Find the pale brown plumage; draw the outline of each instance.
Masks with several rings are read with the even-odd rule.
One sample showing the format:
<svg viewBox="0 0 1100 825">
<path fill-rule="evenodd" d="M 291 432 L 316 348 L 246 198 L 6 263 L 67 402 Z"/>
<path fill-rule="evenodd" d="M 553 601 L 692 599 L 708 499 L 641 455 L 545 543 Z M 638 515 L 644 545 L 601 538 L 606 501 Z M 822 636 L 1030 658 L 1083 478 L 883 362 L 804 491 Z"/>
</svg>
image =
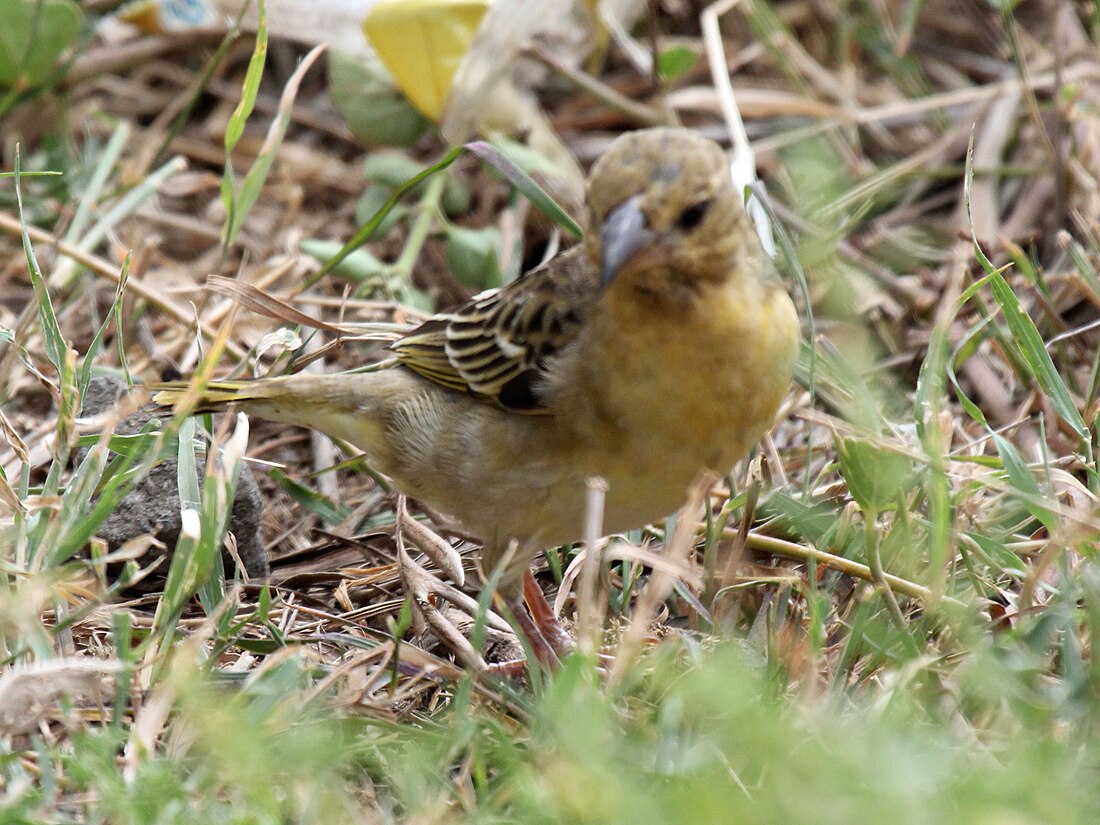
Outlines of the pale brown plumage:
<svg viewBox="0 0 1100 825">
<path fill-rule="evenodd" d="M 207 407 L 234 403 L 252 415 L 311 427 L 355 444 L 404 492 L 450 514 L 484 540 L 484 567 L 494 569 L 513 540 L 519 549 L 499 583 L 504 596 L 516 597 L 526 565 L 540 548 L 580 539 L 586 478 L 597 476 L 608 481 L 605 522 L 608 533 L 636 527 L 675 511 L 699 470 L 727 471 L 768 429 L 789 383 L 799 338 L 794 307 L 761 249 L 719 146 L 687 130 L 653 129 L 618 138 L 592 170 L 588 188 L 589 217 L 585 242 L 497 291 L 482 294 L 454 313 L 437 316 L 392 345 L 395 367 L 363 374 L 305 375 L 210 384 L 201 402 Z M 163 389 L 154 400 L 171 405 L 181 393 L 178 387 Z"/>
</svg>

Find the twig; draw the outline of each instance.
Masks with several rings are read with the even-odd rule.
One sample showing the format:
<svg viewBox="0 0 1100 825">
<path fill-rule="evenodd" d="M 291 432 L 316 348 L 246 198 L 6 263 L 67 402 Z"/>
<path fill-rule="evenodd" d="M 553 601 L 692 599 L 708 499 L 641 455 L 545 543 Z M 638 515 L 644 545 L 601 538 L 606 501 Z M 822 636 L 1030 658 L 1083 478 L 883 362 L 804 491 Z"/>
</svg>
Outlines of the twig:
<svg viewBox="0 0 1100 825">
<path fill-rule="evenodd" d="M 663 111 L 634 101 L 586 74 L 564 63 L 538 45 L 533 45 L 525 51 L 579 89 L 593 95 L 601 102 L 628 119 L 644 126 L 674 126 L 679 125 L 675 114 L 667 110 Z"/>
<path fill-rule="evenodd" d="M 750 532 L 745 545 L 755 550 L 802 561 L 814 561 L 818 564 L 873 583 L 877 580 L 868 566 L 824 551 L 755 532 Z M 947 595 L 937 597 L 929 588 L 884 572 L 881 580 L 894 592 L 929 603 L 940 601 L 956 607 L 969 607 L 963 602 Z M 736 539 L 737 529 L 731 528 L 724 533 L 724 538 Z"/>
<path fill-rule="evenodd" d="M 627 630 L 621 637 L 609 678 L 609 683 L 613 685 L 623 677 L 635 658 L 635 654 L 651 625 L 660 606 L 672 591 L 677 577 L 664 571 L 655 571 L 639 599 Z M 702 507 L 708 491 L 718 479 L 711 471 L 705 471 L 696 478 L 689 490 L 687 502 L 677 513 L 674 529 L 666 544 L 664 553 L 676 561 L 685 561 L 695 544 L 694 535 L 699 526 Z"/>
<path fill-rule="evenodd" d="M 578 607 L 579 621 L 579 638 L 582 650 L 591 651 L 597 649 L 602 617 L 597 609 L 597 582 L 600 565 L 599 539 L 603 532 L 602 528 L 607 484 L 603 478 L 591 478 L 586 481 L 586 501 L 584 530 L 585 546 L 585 558 L 582 566 Z"/>
</svg>

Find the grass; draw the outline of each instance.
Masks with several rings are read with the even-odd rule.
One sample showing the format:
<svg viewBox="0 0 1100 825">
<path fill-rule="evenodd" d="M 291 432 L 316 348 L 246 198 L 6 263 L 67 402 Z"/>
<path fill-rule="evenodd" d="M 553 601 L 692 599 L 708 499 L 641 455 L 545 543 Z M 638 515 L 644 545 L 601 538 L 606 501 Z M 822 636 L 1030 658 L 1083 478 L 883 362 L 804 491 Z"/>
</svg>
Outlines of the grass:
<svg viewBox="0 0 1100 825">
<path fill-rule="evenodd" d="M 179 418 L 134 436 L 82 432 L 78 404 L 93 374 L 113 372 L 150 381 L 169 365 L 185 373 L 276 372 L 316 360 L 326 370 L 369 363 L 374 341 L 420 315 L 392 299 L 444 307 L 466 294 L 445 266 L 456 229 L 497 232 L 496 250 L 536 241 L 541 219 L 519 234 L 528 202 L 472 154 L 451 152 L 433 132 L 404 153 L 435 175 L 425 188 L 390 186 L 372 199 L 397 208 L 359 229 L 353 203 L 371 185 L 361 143 L 329 118 L 324 85 L 273 35 L 266 65 L 248 38 L 210 40 L 211 53 L 154 54 L 144 68 L 95 77 L 96 43 L 72 58 L 74 78 L 23 90 L 0 120 L 6 177 L 0 179 L 0 607 L 0 822 L 361 822 L 686 823 L 713 822 L 1086 823 L 1100 818 L 1100 669 L 1092 653 L 1100 623 L 1096 443 L 1098 266 L 1095 23 L 1066 10 L 1055 29 L 1027 4 L 1002 14 L 976 7 L 946 16 L 935 2 L 840 6 L 759 1 L 726 15 L 728 51 L 753 32 L 734 82 L 771 194 L 785 275 L 804 278 L 803 317 L 814 322 L 782 420 L 754 457 L 710 490 L 703 516 L 678 515 L 688 561 L 668 566 L 670 594 L 646 614 L 651 549 L 678 546 L 671 520 L 608 546 L 593 602 L 566 601 L 566 614 L 602 617 L 605 669 L 581 654 L 521 682 L 496 682 L 459 669 L 417 626 L 395 572 L 392 499 L 354 452 L 253 421 L 250 454 L 282 469 L 254 465 L 265 498 L 264 537 L 274 557 L 270 584 L 243 583 L 219 564 L 244 424 Z M 108 513 L 157 461 L 176 460 L 189 516 L 173 555 L 148 576 L 152 594 L 128 589 L 150 563 L 145 540 L 110 550 L 93 538 Z M 627 124 L 590 81 L 583 91 L 542 93 L 549 121 L 585 161 Z M 296 247 L 334 250 L 383 226 L 369 241 L 373 269 L 323 268 Z M 616 54 L 596 77 L 668 116 Z M 674 110 L 685 88 L 709 101 L 702 64 L 664 82 Z M 555 590 L 577 550 L 563 547 L 540 561 L 538 578 Z M 695 31 L 693 21 L 662 12 L 657 43 Z M 204 428 L 224 447 L 219 464 L 194 447 Z M 242 279 L 281 300 L 242 286 L 203 286 L 208 272 Z M 788 115 L 785 93 L 828 106 Z M 476 547 L 458 542 L 468 580 L 475 580 Z M 711 115 L 678 109 L 694 126 L 715 129 Z M 634 646 L 631 617 L 655 638 Z M 148 149 L 164 146 L 173 157 L 153 165 Z"/>
</svg>

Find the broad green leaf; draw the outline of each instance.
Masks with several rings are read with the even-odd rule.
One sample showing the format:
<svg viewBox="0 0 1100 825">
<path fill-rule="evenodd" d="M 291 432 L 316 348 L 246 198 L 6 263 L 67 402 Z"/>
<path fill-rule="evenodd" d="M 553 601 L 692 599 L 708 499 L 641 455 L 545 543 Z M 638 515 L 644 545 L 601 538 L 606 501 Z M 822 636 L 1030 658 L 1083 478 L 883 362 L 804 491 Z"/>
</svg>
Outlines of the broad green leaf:
<svg viewBox="0 0 1100 825">
<path fill-rule="evenodd" d="M 499 265 L 502 249 L 502 240 L 500 232 L 495 227 L 471 228 L 452 226 L 447 230 L 447 243 L 445 253 L 445 260 L 451 272 L 459 282 L 471 289 L 480 291 L 487 288 L 501 286 L 502 277 Z"/>
<path fill-rule="evenodd" d="M 437 172 L 450 166 L 462 152 L 464 147 L 454 147 L 441 160 L 425 169 L 395 189 L 382 207 L 372 218 L 359 228 L 334 256 L 327 261 L 314 276 L 308 279 L 306 286 L 310 286 L 332 271 L 345 259 L 374 236 L 388 213 L 392 210 L 403 195 L 417 187 L 420 183 Z"/>
<path fill-rule="evenodd" d="M 493 166 L 528 199 L 556 223 L 578 239 L 583 233 L 578 224 L 532 179 L 491 145 L 479 141 L 453 148 L 436 163 L 424 169 L 395 189 L 379 211 L 352 236 L 331 259 L 326 262 L 317 273 L 308 280 L 307 286 L 311 285 L 330 272 L 346 258 L 375 235 L 386 216 L 403 196 L 414 189 L 431 176 L 453 164 L 464 150 L 470 151 Z"/>
<path fill-rule="evenodd" d="M 368 222 L 371 218 L 385 207 L 392 191 L 382 186 L 371 186 L 360 198 L 356 205 L 355 216 L 356 222 L 362 225 Z M 383 219 L 377 226 L 375 234 L 381 237 L 386 236 L 398 222 L 402 220 L 408 213 L 408 208 L 402 204 L 398 204 L 388 211 Z"/>
<path fill-rule="evenodd" d="M 328 92 L 335 108 L 355 135 L 366 143 L 374 145 L 408 146 L 423 134 L 429 123 L 397 88 L 381 61 L 373 56 L 364 59 L 334 51 L 328 55 Z"/>
<path fill-rule="evenodd" d="M 365 249 L 357 249 L 349 254 L 330 270 L 332 274 L 357 283 L 373 281 L 382 281 L 389 276 L 391 268 Z M 330 259 L 342 249 L 337 242 L 315 239 L 304 239 L 299 244 L 299 249 L 321 261 Z"/>
<path fill-rule="evenodd" d="M 63 53 L 75 40 L 83 26 L 83 14 L 78 4 L 69 0 L 0 0 L 0 86 L 17 89 L 32 87 L 45 81 Z"/>
<path fill-rule="evenodd" d="M 663 51 L 658 55 L 656 65 L 659 76 L 666 81 L 674 81 L 686 73 L 698 62 L 699 55 L 687 45 L 677 44 Z"/>
<path fill-rule="evenodd" d="M 392 151 L 375 151 L 368 155 L 363 162 L 363 172 L 367 179 L 373 183 L 391 189 L 395 189 L 425 170 L 425 165 L 409 157 L 404 153 Z"/>
<path fill-rule="evenodd" d="M 914 463 L 908 456 L 884 448 L 865 440 L 846 438 L 837 443 L 840 470 L 848 486 L 849 492 L 862 509 L 866 511 L 880 512 L 895 506 L 914 483 Z"/>
</svg>

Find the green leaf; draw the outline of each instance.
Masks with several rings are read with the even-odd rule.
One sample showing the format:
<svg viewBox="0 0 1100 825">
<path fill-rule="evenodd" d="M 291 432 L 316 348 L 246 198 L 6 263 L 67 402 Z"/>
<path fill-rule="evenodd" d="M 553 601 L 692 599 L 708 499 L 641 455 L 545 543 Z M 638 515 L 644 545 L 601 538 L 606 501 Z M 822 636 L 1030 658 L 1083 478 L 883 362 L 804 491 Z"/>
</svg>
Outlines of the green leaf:
<svg viewBox="0 0 1100 825">
<path fill-rule="evenodd" d="M 840 470 L 848 486 L 850 494 L 864 511 L 880 512 L 894 506 L 903 497 L 914 482 L 914 462 L 906 455 L 886 449 L 866 440 L 847 438 L 841 440 L 837 445 Z"/>
<path fill-rule="evenodd" d="M 22 232 L 22 242 L 32 286 L 38 307 L 38 314 L 43 333 L 46 354 L 60 375 L 63 371 L 63 367 L 68 347 L 65 341 L 27 231 L 20 181 L 22 160 L 21 155 L 21 147 L 17 146 L 15 154 L 15 186 L 18 211 Z"/>
<path fill-rule="evenodd" d="M 483 141 L 474 141 L 464 147 L 490 164 L 524 196 L 557 225 L 575 238 L 580 238 L 584 235 L 581 227 L 553 200 L 551 196 L 499 148 Z"/>
<path fill-rule="evenodd" d="M 502 277 L 499 265 L 502 248 L 502 238 L 500 233 L 495 227 L 473 228 L 450 226 L 447 231 L 448 236 L 445 254 L 445 260 L 451 272 L 460 283 L 474 290 L 481 290 L 502 285 Z"/>
<path fill-rule="evenodd" d="M 144 430 L 137 433 L 124 435 L 115 433 L 108 438 L 108 448 L 111 453 L 137 459 L 145 459 L 154 445 L 154 434 Z M 177 441 L 178 436 L 174 434 L 169 437 L 164 438 L 158 449 L 160 460 L 175 460 L 178 452 Z M 90 448 L 98 444 L 101 438 L 101 433 L 87 433 L 78 437 L 75 446 L 79 448 Z"/>
<path fill-rule="evenodd" d="M 962 339 L 956 347 L 954 353 L 946 365 L 947 375 L 963 408 L 972 419 L 984 427 L 988 426 L 984 413 L 976 403 L 971 400 L 958 380 L 955 365 L 962 363 L 975 352 L 985 338 L 982 333 L 985 326 L 990 322 L 992 318 L 986 317 L 980 321 L 965 333 Z"/>
<path fill-rule="evenodd" d="M 451 150 L 438 162 L 426 168 L 394 190 L 380 210 L 368 221 L 356 231 L 352 237 L 341 247 L 339 251 L 322 266 L 318 272 L 307 280 L 306 287 L 311 286 L 327 274 L 331 272 L 345 259 L 374 236 L 385 217 L 394 207 L 403 195 L 417 187 L 420 183 L 437 172 L 450 166 L 462 152 L 464 147 L 456 147 Z"/>
<path fill-rule="evenodd" d="M 1046 498 L 1024 459 L 1012 444 L 998 434 L 992 434 L 993 440 L 1011 484 L 1020 495 L 1020 499 L 1029 512 L 1050 532 L 1054 532 L 1058 523 L 1058 518 L 1052 510 L 1043 504 Z"/>
<path fill-rule="evenodd" d="M 564 229 L 575 237 L 580 238 L 583 234 L 581 228 L 569 216 L 538 184 L 499 151 L 488 143 L 478 141 L 454 148 L 436 163 L 424 169 L 395 189 L 380 210 L 349 239 L 334 256 L 325 263 L 318 272 L 307 281 L 306 286 L 310 286 L 330 272 L 346 258 L 375 235 L 386 216 L 406 193 L 413 190 L 428 178 L 452 165 L 463 151 L 469 151 L 488 162 L 537 207 Z"/>
<path fill-rule="evenodd" d="M 198 477 L 198 463 L 196 455 L 195 430 L 195 420 L 189 417 L 182 422 L 178 431 L 177 454 L 177 482 L 181 506 L 198 510 L 200 504 L 201 494 Z"/>
<path fill-rule="evenodd" d="M 48 548 L 48 562 L 58 564 L 70 558 L 87 545 L 95 531 L 159 458 L 158 438 L 150 432 L 155 425 L 151 421 L 136 438 L 146 438 L 146 447 L 115 455 L 107 462 L 108 454 L 92 449 L 78 466 L 63 495 L 62 511 L 66 524 L 60 538 Z"/>
<path fill-rule="evenodd" d="M 466 214 L 470 210 L 472 198 L 469 188 L 455 175 L 449 175 L 442 195 L 440 205 L 446 215 L 450 216 Z"/>
<path fill-rule="evenodd" d="M 392 192 L 383 186 L 372 186 L 361 196 L 356 206 L 355 217 L 357 223 L 364 224 L 373 216 L 384 208 Z M 395 225 L 409 213 L 407 207 L 399 204 L 387 212 L 384 218 L 377 226 L 376 233 L 379 237 L 387 235 Z"/>
<path fill-rule="evenodd" d="M 382 208 L 395 189 L 402 186 L 405 182 L 424 171 L 424 165 L 411 159 L 404 154 L 391 152 L 374 152 L 363 163 L 364 174 L 374 185 L 361 197 L 356 209 L 356 221 L 362 224 Z M 440 204 L 446 215 L 465 214 L 470 209 L 471 195 L 466 186 L 453 175 L 447 175 Z M 398 204 L 376 230 L 376 234 L 385 235 L 397 219 L 408 211 Z M 423 181 L 412 190 L 405 190 L 406 194 L 420 193 L 424 188 L 427 181 Z"/>
<path fill-rule="evenodd" d="M 64 51 L 73 43 L 83 27 L 83 14 L 79 6 L 71 0 L 0 0 L 0 86 L 17 89 L 37 86 L 46 80 Z"/>
<path fill-rule="evenodd" d="M 1023 575 L 1027 573 L 1027 568 L 1018 555 L 1006 546 L 1002 542 L 978 533 L 966 533 L 967 537 L 987 556 L 994 565 L 1007 572 L 1017 575 Z"/>
<path fill-rule="evenodd" d="M 1071 427 L 1083 442 L 1091 441 L 1088 429 L 1061 376 L 1058 372 L 1032 319 L 1020 306 L 1018 299 L 1005 279 L 998 273 L 994 273 L 990 283 L 992 293 L 1004 314 L 1010 332 L 1020 348 L 1020 352 L 1038 383 L 1064 421 Z"/>
<path fill-rule="evenodd" d="M 407 181 L 425 171 L 425 165 L 412 159 L 400 152 L 384 151 L 371 152 L 363 162 L 363 172 L 366 178 L 373 183 L 392 190 L 401 186 Z"/>
<path fill-rule="evenodd" d="M 695 65 L 699 57 L 694 50 L 684 44 L 677 44 L 659 53 L 656 63 L 658 74 L 663 80 L 671 82 L 679 78 Z"/>
<path fill-rule="evenodd" d="M 227 214 L 224 242 L 226 246 L 231 244 L 251 208 L 258 198 L 290 122 L 293 104 L 304 75 L 323 50 L 323 46 L 317 46 L 306 55 L 288 81 L 281 97 L 277 115 L 270 126 L 263 145 L 255 161 L 249 170 Z"/>
<path fill-rule="evenodd" d="M 858 431 L 874 434 L 880 434 L 885 426 L 881 400 L 875 395 L 875 390 L 864 377 L 845 357 L 828 338 L 822 337 L 816 348 L 803 341 L 795 368 L 797 380 L 805 386 L 812 386 L 817 396 L 825 399 L 839 410 L 842 418 L 854 425 Z"/>
<path fill-rule="evenodd" d="M 248 120 L 253 110 L 264 68 L 266 62 L 268 39 L 266 8 L 264 0 L 258 0 L 258 21 L 255 44 L 246 73 L 242 89 L 242 96 L 227 125 L 224 137 L 224 145 L 227 157 L 232 153 L 243 134 Z"/>
<path fill-rule="evenodd" d="M 376 281 L 383 282 L 389 275 L 391 268 L 365 249 L 357 249 L 349 254 L 331 269 L 332 274 L 357 283 Z M 299 249 L 320 261 L 330 259 L 342 250 L 338 242 L 314 239 L 305 239 L 299 242 Z"/>
<path fill-rule="evenodd" d="M 273 469 L 269 475 L 278 485 L 305 509 L 329 524 L 338 524 L 348 517 L 351 512 L 348 508 L 324 496 L 313 489 L 294 480 L 278 469 Z"/>
<path fill-rule="evenodd" d="M 79 393 L 83 396 L 91 379 L 91 371 L 95 357 L 99 352 L 103 338 L 123 299 L 128 278 L 131 258 L 129 252 L 124 259 L 121 269 L 114 300 L 111 311 L 105 315 L 92 341 L 88 346 L 80 374 L 78 385 Z"/>
<path fill-rule="evenodd" d="M 355 135 L 367 144 L 397 146 L 409 146 L 428 128 L 429 121 L 420 114 L 396 87 L 381 61 L 377 57 L 360 58 L 337 51 L 331 51 L 328 60 L 328 94 L 335 108 Z"/>
</svg>

